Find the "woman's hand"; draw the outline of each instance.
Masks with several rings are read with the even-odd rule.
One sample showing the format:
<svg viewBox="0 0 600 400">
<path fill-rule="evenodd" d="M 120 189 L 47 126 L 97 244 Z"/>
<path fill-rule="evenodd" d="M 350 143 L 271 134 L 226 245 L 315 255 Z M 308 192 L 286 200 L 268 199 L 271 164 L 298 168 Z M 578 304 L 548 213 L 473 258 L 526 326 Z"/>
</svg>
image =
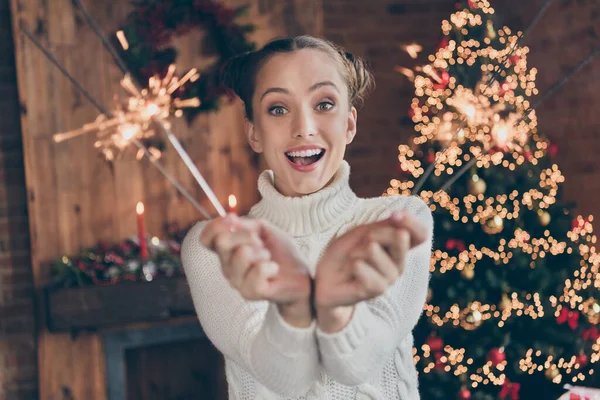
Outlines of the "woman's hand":
<svg viewBox="0 0 600 400">
<path fill-rule="evenodd" d="M 223 274 L 234 288 L 247 300 L 266 300 L 277 304 L 281 315 L 289 323 L 296 326 L 309 326 L 312 320 L 310 303 L 311 289 L 311 279 L 306 263 L 287 234 L 265 221 L 227 215 L 229 216 L 211 221 L 202 231 L 200 239 L 204 246 L 216 252 L 220 257 Z"/>
<path fill-rule="evenodd" d="M 403 212 L 396 212 L 388 219 L 360 226 L 348 232 L 332 243 L 317 266 L 315 288 L 315 302 L 319 326 L 326 332 L 334 332 L 342 329 L 350 319 L 356 303 L 382 295 L 388 287 L 392 286 L 404 271 L 406 256 L 410 249 L 424 242 L 428 236 L 427 228 L 413 217 Z"/>
</svg>

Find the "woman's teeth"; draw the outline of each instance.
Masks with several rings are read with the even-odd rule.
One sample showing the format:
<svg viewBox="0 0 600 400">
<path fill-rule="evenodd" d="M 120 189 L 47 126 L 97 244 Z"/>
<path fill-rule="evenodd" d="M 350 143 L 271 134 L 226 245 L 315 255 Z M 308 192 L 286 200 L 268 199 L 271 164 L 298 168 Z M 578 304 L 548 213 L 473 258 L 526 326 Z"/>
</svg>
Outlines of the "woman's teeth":
<svg viewBox="0 0 600 400">
<path fill-rule="evenodd" d="M 324 150 L 320 149 L 312 149 L 310 150 L 306 150 L 290 152 L 286 153 L 288 156 L 293 157 L 308 157 L 316 155 L 318 155 Z"/>
<path fill-rule="evenodd" d="M 311 149 L 309 150 L 304 150 L 291 152 L 287 152 L 286 155 L 292 162 L 299 165 L 303 165 L 303 166 L 312 164 L 319 160 L 324 154 L 324 149 Z"/>
</svg>

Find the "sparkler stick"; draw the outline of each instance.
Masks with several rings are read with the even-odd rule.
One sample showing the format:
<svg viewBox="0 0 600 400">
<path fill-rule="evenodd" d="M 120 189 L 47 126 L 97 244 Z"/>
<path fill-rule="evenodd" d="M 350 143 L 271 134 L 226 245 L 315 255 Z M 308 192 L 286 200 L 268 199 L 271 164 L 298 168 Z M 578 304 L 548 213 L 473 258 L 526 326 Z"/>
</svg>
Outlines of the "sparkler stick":
<svg viewBox="0 0 600 400">
<path fill-rule="evenodd" d="M 213 205 L 218 212 L 220 216 L 224 217 L 227 213 L 208 184 L 178 140 L 163 120 L 157 118 L 157 121 L 163 129 L 168 138 L 186 165 Z"/>
</svg>

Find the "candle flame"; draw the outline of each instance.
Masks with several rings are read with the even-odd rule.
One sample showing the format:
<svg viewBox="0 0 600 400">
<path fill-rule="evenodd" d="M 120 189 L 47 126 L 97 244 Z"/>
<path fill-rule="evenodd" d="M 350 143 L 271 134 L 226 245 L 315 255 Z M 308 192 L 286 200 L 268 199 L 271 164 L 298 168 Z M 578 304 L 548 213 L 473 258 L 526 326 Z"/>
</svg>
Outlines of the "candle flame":
<svg viewBox="0 0 600 400">
<path fill-rule="evenodd" d="M 140 215 L 144 213 L 144 204 L 142 202 L 138 202 L 136 206 L 136 212 L 139 216 Z"/>
<path fill-rule="evenodd" d="M 231 194 L 230 193 L 228 200 L 230 209 L 231 208 L 233 208 L 237 206 L 237 200 L 235 195 Z"/>
</svg>

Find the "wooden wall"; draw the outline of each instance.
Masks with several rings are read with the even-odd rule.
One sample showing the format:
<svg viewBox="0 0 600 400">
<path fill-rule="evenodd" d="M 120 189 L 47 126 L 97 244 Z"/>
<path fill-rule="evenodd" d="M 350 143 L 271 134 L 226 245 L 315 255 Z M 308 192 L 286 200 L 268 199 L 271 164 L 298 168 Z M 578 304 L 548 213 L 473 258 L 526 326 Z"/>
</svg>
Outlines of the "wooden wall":
<svg viewBox="0 0 600 400">
<path fill-rule="evenodd" d="M 57 145 L 51 140 L 54 133 L 70 130 L 94 119 L 98 113 L 88 101 L 76 92 L 68 81 L 20 31 L 22 25 L 35 34 L 100 102 L 108 106 L 117 90 L 120 73 L 89 27 L 85 24 L 70 0 L 10 0 L 15 42 L 28 198 L 34 280 L 38 290 L 48 282 L 50 262 L 63 254 L 76 253 L 100 240 L 114 242 L 136 233 L 135 204 L 141 200 L 145 202 L 147 227 L 150 234 L 160 235 L 165 223 L 177 223 L 181 228 L 201 217 L 147 161 L 122 160 L 110 165 L 103 161 L 93 146 L 94 138 L 86 135 Z M 191 127 L 179 120 L 173 129 L 224 204 L 231 192 L 238 197 L 240 211 L 245 211 L 257 200 L 256 185 L 257 172 L 249 161 L 251 156 L 243 135 L 243 120 L 240 103 L 224 106 L 219 112 L 200 116 Z M 89 333 L 76 336 L 47 333 L 40 311 L 38 342 L 39 393 L 41 399 L 62 399 L 66 389 L 74 399 L 97 400 L 106 398 L 104 368 L 101 344 L 98 334 Z M 249 18 L 259 28 L 251 37 L 259 45 L 275 36 L 303 33 L 318 34 L 321 28 L 318 0 L 226 0 L 229 5 L 252 4 Z M 130 2 L 122 0 L 83 0 L 84 5 L 107 33 L 114 31 L 130 8 Z M 210 212 L 214 211 L 172 149 L 168 149 L 162 162 Z M 202 63 L 203 56 L 199 50 L 200 33 L 194 32 L 176 42 L 182 53 L 178 67 L 180 72 Z"/>
</svg>

